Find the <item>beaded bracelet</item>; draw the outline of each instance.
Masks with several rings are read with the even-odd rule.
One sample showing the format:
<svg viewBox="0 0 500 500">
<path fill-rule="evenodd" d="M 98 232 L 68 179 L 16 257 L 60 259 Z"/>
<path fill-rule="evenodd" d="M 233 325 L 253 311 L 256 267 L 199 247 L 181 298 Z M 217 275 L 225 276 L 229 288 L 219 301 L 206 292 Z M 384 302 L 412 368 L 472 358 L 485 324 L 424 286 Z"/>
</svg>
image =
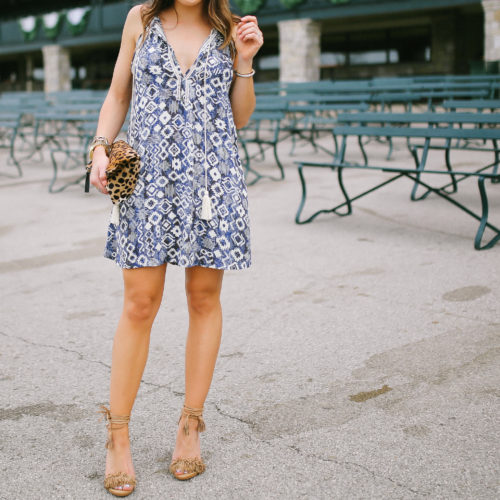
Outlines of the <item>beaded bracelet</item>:
<svg viewBox="0 0 500 500">
<path fill-rule="evenodd" d="M 97 146 L 101 146 L 105 147 L 106 155 L 110 155 L 109 154 L 111 147 L 106 137 L 99 136 L 95 136 L 97 137 L 94 137 L 88 151 L 90 161 L 91 160 L 93 159 L 93 154 L 94 150 Z"/>
</svg>

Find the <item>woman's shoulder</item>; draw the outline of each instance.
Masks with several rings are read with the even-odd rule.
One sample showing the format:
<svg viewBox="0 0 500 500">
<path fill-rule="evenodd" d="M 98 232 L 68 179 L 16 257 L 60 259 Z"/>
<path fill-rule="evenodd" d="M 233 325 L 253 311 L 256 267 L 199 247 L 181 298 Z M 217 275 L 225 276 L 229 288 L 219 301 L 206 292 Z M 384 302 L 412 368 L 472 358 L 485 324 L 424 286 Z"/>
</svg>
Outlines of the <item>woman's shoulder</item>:
<svg viewBox="0 0 500 500">
<path fill-rule="evenodd" d="M 135 43 L 143 30 L 142 11 L 145 5 L 141 4 L 140 5 L 136 5 L 129 10 L 125 23 L 124 30 L 124 34 L 130 36 Z"/>
<path fill-rule="evenodd" d="M 129 11 L 127 17 L 126 22 L 135 23 L 133 24 L 140 23 L 142 26 L 142 13 L 145 6 L 144 4 L 140 4 L 132 7 Z"/>
</svg>

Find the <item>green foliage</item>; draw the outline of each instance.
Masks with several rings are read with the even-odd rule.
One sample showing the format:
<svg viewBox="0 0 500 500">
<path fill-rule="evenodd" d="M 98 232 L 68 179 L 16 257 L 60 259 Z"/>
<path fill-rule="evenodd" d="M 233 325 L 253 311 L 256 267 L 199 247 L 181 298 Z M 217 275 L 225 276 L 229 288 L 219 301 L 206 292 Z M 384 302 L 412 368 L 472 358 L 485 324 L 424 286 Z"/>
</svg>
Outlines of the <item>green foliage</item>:
<svg viewBox="0 0 500 500">
<path fill-rule="evenodd" d="M 49 13 L 41 16 L 29 16 L 19 19 L 18 22 L 25 41 L 34 41 L 38 32 L 39 25 L 42 24 L 43 30 L 45 37 L 52 40 L 58 36 L 65 18 L 67 28 L 70 33 L 75 36 L 84 32 L 87 26 L 91 10 L 89 7 L 71 9 L 66 11 Z"/>
<path fill-rule="evenodd" d="M 243 14 L 248 14 L 256 12 L 263 4 L 265 0 L 234 0 L 234 1 L 238 7 L 239 7 Z"/>
<path fill-rule="evenodd" d="M 42 21 L 44 32 L 46 37 L 50 39 L 55 39 L 59 32 L 61 24 L 62 17 L 61 13 L 52 13 L 42 17 Z"/>
<path fill-rule="evenodd" d="M 39 23 L 39 19 L 34 16 L 30 16 L 18 20 L 19 26 L 23 35 L 25 41 L 32 41 L 36 36 L 38 28 Z"/>
<path fill-rule="evenodd" d="M 78 35 L 84 32 L 87 26 L 88 21 L 91 10 L 90 8 L 81 8 L 77 9 L 73 9 L 67 12 L 66 17 L 68 31 L 74 36 Z"/>
<path fill-rule="evenodd" d="M 303 3 L 304 0 L 280 0 L 280 3 L 285 6 L 285 7 L 290 8 L 294 7 L 302 3 Z"/>
</svg>

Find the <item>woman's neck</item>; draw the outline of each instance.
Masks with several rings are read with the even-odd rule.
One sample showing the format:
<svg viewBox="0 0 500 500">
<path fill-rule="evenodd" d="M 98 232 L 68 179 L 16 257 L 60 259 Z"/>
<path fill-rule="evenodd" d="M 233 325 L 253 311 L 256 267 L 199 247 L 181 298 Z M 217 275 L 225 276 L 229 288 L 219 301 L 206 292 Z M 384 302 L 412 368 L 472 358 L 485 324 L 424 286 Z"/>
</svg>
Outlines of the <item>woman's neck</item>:
<svg viewBox="0 0 500 500">
<path fill-rule="evenodd" d="M 169 10 L 174 18 L 177 18 L 177 22 L 180 24 L 185 24 L 189 25 L 194 24 L 198 24 L 204 21 L 204 15 L 203 2 L 199 2 L 199 3 L 193 6 L 188 6 L 184 5 L 179 2 L 175 1 L 173 7 Z"/>
</svg>

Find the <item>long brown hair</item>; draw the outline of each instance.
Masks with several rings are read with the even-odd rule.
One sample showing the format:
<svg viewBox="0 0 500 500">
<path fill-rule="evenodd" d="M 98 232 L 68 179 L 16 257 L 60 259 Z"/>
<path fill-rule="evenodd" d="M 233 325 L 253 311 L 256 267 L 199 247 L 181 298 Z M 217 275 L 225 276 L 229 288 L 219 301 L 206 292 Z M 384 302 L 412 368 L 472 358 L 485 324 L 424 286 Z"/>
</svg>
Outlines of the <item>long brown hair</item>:
<svg viewBox="0 0 500 500">
<path fill-rule="evenodd" d="M 220 47 L 221 49 L 229 45 L 233 59 L 235 55 L 235 50 L 232 35 L 232 31 L 234 24 L 239 22 L 240 18 L 230 11 L 228 0 L 202 0 L 205 14 L 208 18 L 211 26 L 219 31 L 224 37 L 224 41 Z M 142 6 L 141 15 L 143 26 L 143 39 L 144 41 L 146 28 L 155 16 L 157 16 L 165 9 L 174 6 L 175 0 L 151 0 Z"/>
</svg>

